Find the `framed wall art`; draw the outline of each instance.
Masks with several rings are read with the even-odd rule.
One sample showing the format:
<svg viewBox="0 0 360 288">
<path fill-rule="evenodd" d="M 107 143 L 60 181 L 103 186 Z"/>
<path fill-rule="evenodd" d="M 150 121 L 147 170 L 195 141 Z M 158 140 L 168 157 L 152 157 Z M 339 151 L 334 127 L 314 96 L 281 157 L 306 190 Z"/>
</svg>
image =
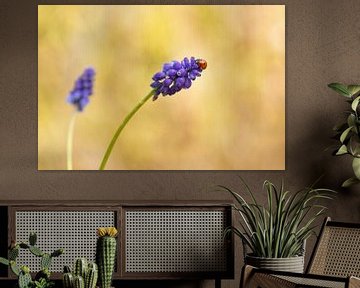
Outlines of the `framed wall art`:
<svg viewBox="0 0 360 288">
<path fill-rule="evenodd" d="M 38 5 L 38 170 L 264 170 L 285 170 L 285 5 Z"/>
</svg>

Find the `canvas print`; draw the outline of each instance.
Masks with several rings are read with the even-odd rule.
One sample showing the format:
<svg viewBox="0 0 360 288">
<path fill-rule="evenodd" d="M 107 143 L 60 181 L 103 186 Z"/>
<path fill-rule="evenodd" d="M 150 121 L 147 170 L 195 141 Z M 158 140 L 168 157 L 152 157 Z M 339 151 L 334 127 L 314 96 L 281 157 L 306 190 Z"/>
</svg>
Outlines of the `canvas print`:
<svg viewBox="0 0 360 288">
<path fill-rule="evenodd" d="M 285 5 L 38 5 L 38 170 L 285 170 Z"/>
</svg>

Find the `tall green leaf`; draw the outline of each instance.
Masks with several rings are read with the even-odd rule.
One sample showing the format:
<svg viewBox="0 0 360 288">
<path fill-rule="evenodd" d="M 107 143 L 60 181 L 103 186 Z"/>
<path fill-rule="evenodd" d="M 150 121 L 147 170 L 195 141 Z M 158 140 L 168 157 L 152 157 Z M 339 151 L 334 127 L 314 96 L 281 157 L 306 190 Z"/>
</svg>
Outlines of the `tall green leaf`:
<svg viewBox="0 0 360 288">
<path fill-rule="evenodd" d="M 351 97 L 351 93 L 348 90 L 346 85 L 339 83 L 332 83 L 327 86 L 332 89 L 341 95 L 349 98 Z"/>
</svg>

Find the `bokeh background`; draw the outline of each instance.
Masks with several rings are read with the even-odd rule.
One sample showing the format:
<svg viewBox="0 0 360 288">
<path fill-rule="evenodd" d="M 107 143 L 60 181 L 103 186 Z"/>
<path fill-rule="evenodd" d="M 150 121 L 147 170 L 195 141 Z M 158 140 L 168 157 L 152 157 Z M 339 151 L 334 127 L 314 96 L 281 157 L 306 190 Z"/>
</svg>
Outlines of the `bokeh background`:
<svg viewBox="0 0 360 288">
<path fill-rule="evenodd" d="M 38 5 L 38 169 L 43 170 L 66 169 L 66 139 L 69 122 L 75 108 L 66 103 L 66 97 L 72 89 L 76 79 L 89 65 L 96 69 L 96 78 L 94 90 L 90 103 L 77 119 L 74 137 L 74 169 L 85 170 L 96 170 L 115 130 L 124 117 L 142 97 L 149 92 L 152 75 L 161 69 L 163 63 L 173 60 L 182 60 L 184 56 L 207 59 L 208 65 L 201 78 L 196 79 L 191 88 L 171 96 L 161 97 L 155 102 L 149 101 L 129 123 L 120 137 L 108 162 L 107 169 L 120 170 L 163 170 L 174 169 L 198 170 L 285 170 L 285 5 L 242 5 L 230 6 L 172 5 L 94 6 Z"/>
</svg>

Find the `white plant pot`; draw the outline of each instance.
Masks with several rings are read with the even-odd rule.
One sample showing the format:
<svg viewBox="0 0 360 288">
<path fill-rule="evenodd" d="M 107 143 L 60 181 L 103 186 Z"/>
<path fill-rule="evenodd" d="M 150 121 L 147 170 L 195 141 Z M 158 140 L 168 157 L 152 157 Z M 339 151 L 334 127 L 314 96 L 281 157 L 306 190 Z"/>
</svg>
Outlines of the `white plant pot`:
<svg viewBox="0 0 360 288">
<path fill-rule="evenodd" d="M 302 273 L 304 272 L 304 256 L 298 256 L 286 258 L 269 258 L 257 257 L 249 255 L 245 255 L 245 263 L 252 266 L 259 268 L 272 270 L 279 271 L 293 272 Z"/>
</svg>

